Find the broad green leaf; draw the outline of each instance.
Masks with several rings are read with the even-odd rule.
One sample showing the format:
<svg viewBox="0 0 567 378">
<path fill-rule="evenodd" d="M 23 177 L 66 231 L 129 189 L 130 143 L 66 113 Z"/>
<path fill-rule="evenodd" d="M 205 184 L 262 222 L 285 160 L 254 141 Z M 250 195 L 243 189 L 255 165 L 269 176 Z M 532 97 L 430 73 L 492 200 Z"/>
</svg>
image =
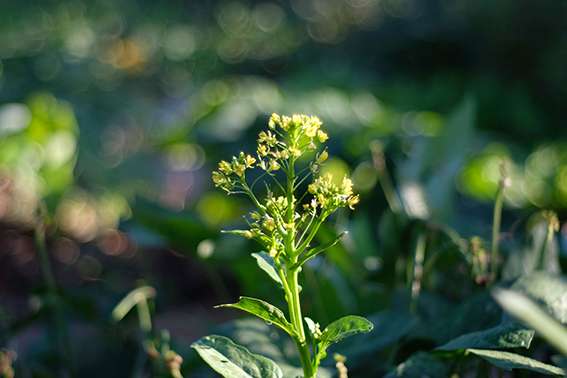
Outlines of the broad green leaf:
<svg viewBox="0 0 567 378">
<path fill-rule="evenodd" d="M 267 253 L 263 251 L 257 253 L 252 253 L 252 256 L 256 259 L 258 266 L 272 278 L 276 282 L 280 285 L 282 285 L 282 282 L 278 274 L 276 269 L 274 259 Z"/>
<path fill-rule="evenodd" d="M 429 353 L 422 352 L 418 352 L 402 363 L 400 364 L 385 377 L 388 378 L 421 378 L 425 377 L 432 378 L 445 378 L 450 376 L 450 372 L 448 364 L 444 363 L 441 359 Z"/>
<path fill-rule="evenodd" d="M 215 327 L 215 333 L 221 335 L 228 337 L 235 342 L 274 361 L 281 368 L 284 377 L 289 378 L 301 377 L 304 374 L 298 357 L 295 352 L 296 346 L 292 339 L 287 335 L 266 324 L 266 322 L 257 318 L 249 317 L 244 319 L 239 319 L 223 324 L 219 327 Z M 318 372 L 317 378 L 331 378 L 336 370 L 333 366 L 328 368 L 321 366 Z"/>
<path fill-rule="evenodd" d="M 500 351 L 492 350 L 469 349 L 465 352 L 468 354 L 472 354 L 484 359 L 495 366 L 505 370 L 520 369 L 528 370 L 544 374 L 562 376 L 566 373 L 564 370 L 558 367 L 544 363 L 518 354 Z"/>
<path fill-rule="evenodd" d="M 520 278 L 512 285 L 511 289 L 524 294 L 531 299 L 542 305 L 544 310 L 561 323 L 567 325 L 567 279 L 561 276 L 544 272 L 537 272 Z"/>
<path fill-rule="evenodd" d="M 438 348 L 439 350 L 448 351 L 467 349 L 472 348 L 487 349 L 524 348 L 529 348 L 534 335 L 534 331 L 529 329 L 524 328 L 514 324 L 504 324 L 485 330 L 462 335 Z"/>
<path fill-rule="evenodd" d="M 494 295 L 499 304 L 510 314 L 532 328 L 541 336 L 566 356 L 567 356 L 567 328 L 560 324 L 529 299 L 523 295 L 510 290 L 501 290 L 495 290 Z"/>
<path fill-rule="evenodd" d="M 397 343 L 415 327 L 417 320 L 415 316 L 405 311 L 388 310 L 367 317 L 373 323 L 374 327 L 373 332 L 359 335 L 359 336 L 345 340 L 338 345 L 333 351 L 348 356 L 347 366 L 355 369 L 363 364 L 365 367 L 370 360 L 373 368 L 378 369 L 383 372 L 388 363 L 387 359 L 375 360 L 380 352 Z"/>
<path fill-rule="evenodd" d="M 293 336 L 293 329 L 291 325 L 287 320 L 283 312 L 278 308 L 265 301 L 259 299 L 248 297 L 240 297 L 239 302 L 231 304 L 225 304 L 214 307 L 218 308 L 223 307 L 236 308 L 254 315 L 264 320 L 269 323 L 276 325 L 289 334 Z"/>
<path fill-rule="evenodd" d="M 370 332 L 374 327 L 372 323 L 364 317 L 351 315 L 340 318 L 328 325 L 323 331 L 320 340 L 321 345 L 323 349 L 346 338 L 356 334 Z"/>
<path fill-rule="evenodd" d="M 231 340 L 223 336 L 211 335 L 202 338 L 191 345 L 209 366 L 225 378 L 283 378 L 282 372 L 275 362 L 267 358 L 260 355 L 254 354 L 244 347 L 236 344 Z"/>
</svg>

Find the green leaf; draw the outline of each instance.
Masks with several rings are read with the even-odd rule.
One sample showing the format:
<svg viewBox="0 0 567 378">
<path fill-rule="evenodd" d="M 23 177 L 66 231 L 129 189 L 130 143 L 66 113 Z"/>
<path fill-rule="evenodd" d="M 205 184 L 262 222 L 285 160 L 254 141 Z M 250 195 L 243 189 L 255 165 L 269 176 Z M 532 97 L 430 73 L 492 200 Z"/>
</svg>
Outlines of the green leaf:
<svg viewBox="0 0 567 378">
<path fill-rule="evenodd" d="M 360 316 L 350 315 L 341 318 L 331 323 L 324 329 L 320 338 L 320 344 L 323 349 L 348 337 L 361 333 L 371 332 L 374 326 L 369 320 Z"/>
<path fill-rule="evenodd" d="M 450 372 L 448 364 L 444 363 L 441 359 L 429 353 L 419 352 L 414 354 L 408 359 L 396 367 L 396 368 L 386 375 L 386 378 L 420 378 L 424 377 L 433 378 L 444 378 L 450 376 Z"/>
<path fill-rule="evenodd" d="M 281 286 L 282 282 L 277 272 L 274 259 L 267 253 L 263 251 L 257 253 L 252 253 L 252 256 L 256 259 L 258 266 L 272 278 L 276 282 Z"/>
<path fill-rule="evenodd" d="M 228 337 L 235 342 L 274 361 L 281 369 L 285 378 L 294 378 L 303 376 L 303 370 L 300 366 L 300 363 L 295 354 L 289 352 L 295 350 L 296 346 L 292 339 L 286 334 L 266 324 L 266 322 L 255 317 L 242 318 L 221 325 L 215 328 L 215 334 L 217 334 Z M 318 371 L 317 378 L 329 378 L 333 377 L 335 370 L 334 366 L 328 368 L 321 366 Z"/>
<path fill-rule="evenodd" d="M 532 328 L 542 337 L 566 356 L 567 356 L 567 328 L 558 323 L 557 321 L 546 313 L 532 301 L 523 295 L 510 290 L 499 289 L 494 291 L 494 296 L 500 305 L 510 314 Z"/>
<path fill-rule="evenodd" d="M 562 376 L 565 374 L 564 370 L 555 366 L 547 364 L 541 362 L 518 354 L 500 351 L 490 350 L 468 349 L 466 354 L 472 354 L 484 359 L 495 366 L 505 370 L 520 369 L 528 370 L 544 374 Z"/>
<path fill-rule="evenodd" d="M 544 272 L 537 272 L 520 278 L 512 285 L 511 289 L 524 294 L 531 299 L 542 305 L 544 310 L 562 324 L 567 324 L 567 279 L 561 276 Z"/>
<path fill-rule="evenodd" d="M 290 335 L 294 334 L 292 326 L 287 320 L 283 312 L 278 308 L 265 301 L 259 299 L 248 297 L 240 297 L 239 302 L 231 304 L 226 304 L 215 306 L 215 308 L 227 307 L 239 309 L 254 315 L 266 321 L 279 327 Z"/>
<path fill-rule="evenodd" d="M 202 338 L 191 345 L 209 366 L 225 378 L 283 378 L 282 372 L 276 363 L 269 359 L 260 355 L 254 354 L 244 347 L 236 344 L 227 337 L 215 335 L 211 335 Z"/>
<path fill-rule="evenodd" d="M 520 347 L 529 348 L 534 335 L 534 331 L 529 329 L 524 328 L 514 324 L 509 323 L 507 324 L 502 324 L 486 330 L 464 334 L 438 348 L 439 350 L 448 351 L 467 349 L 471 348 L 490 349 L 518 348 Z"/>
</svg>

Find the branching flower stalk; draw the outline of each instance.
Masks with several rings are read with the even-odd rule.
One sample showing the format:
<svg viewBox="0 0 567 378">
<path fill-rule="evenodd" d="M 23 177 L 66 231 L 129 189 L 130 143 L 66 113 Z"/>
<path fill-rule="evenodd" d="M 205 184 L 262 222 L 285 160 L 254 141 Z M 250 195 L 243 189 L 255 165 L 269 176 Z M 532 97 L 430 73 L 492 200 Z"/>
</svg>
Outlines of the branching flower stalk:
<svg viewBox="0 0 567 378">
<path fill-rule="evenodd" d="M 320 361 L 326 356 L 327 347 L 345 337 L 357 333 L 370 331 L 373 325 L 364 318 L 354 316 L 344 317 L 330 325 L 321 332 L 319 324 L 304 316 L 301 306 L 299 280 L 303 265 L 308 261 L 338 243 L 342 234 L 328 244 L 322 245 L 313 245 L 320 227 L 338 209 L 346 207 L 353 209 L 360 199 L 353 191 L 351 181 L 347 176 L 338 181 L 330 175 L 319 175 L 320 167 L 328 157 L 327 150 L 319 147 L 329 138 L 321 128 L 322 124 L 318 117 L 305 115 L 281 116 L 273 113 L 268 124 L 268 129 L 259 133 L 256 155 L 252 155 L 242 152 L 228 161 L 221 161 L 212 175 L 213 183 L 230 195 L 239 194 L 247 196 L 256 208 L 247 216 L 248 229 L 224 231 L 256 240 L 265 251 L 254 255 L 263 270 L 280 285 L 287 303 L 289 320 L 279 308 L 261 300 L 242 296 L 238 303 L 219 306 L 237 308 L 253 314 L 285 331 L 292 337 L 297 347 L 305 377 L 310 378 L 316 376 Z M 209 360 L 203 347 L 205 340 L 197 343 L 193 346 L 213 368 L 226 377 L 230 374 Z M 250 181 L 251 172 L 254 168 L 259 171 L 259 176 Z M 261 180 L 265 184 L 262 197 L 258 192 Z M 309 180 L 310 182 L 301 193 L 302 189 Z"/>
</svg>

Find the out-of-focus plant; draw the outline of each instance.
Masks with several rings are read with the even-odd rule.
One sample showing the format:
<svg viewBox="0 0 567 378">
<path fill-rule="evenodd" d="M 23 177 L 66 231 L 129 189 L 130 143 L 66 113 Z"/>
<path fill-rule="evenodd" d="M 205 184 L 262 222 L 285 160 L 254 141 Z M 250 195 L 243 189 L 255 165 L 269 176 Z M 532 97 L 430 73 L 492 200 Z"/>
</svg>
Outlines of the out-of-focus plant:
<svg viewBox="0 0 567 378">
<path fill-rule="evenodd" d="M 182 357 L 173 350 L 170 346 L 170 336 L 168 330 L 162 330 L 159 336 L 154 335 L 149 301 L 156 296 L 156 290 L 152 287 L 146 286 L 142 286 L 133 290 L 115 306 L 112 316 L 115 321 L 120 321 L 135 307 L 137 311 L 139 327 L 141 332 L 141 343 L 143 347 L 143 354 L 140 355 L 137 366 L 136 376 L 142 373 L 144 368 L 146 358 L 149 357 L 152 367 L 153 376 L 159 376 L 175 378 L 182 378 L 181 367 L 183 361 Z"/>
<path fill-rule="evenodd" d="M 516 318 L 530 326 L 552 345 L 567 358 L 567 328 L 562 325 L 550 316 L 531 300 L 525 296 L 512 290 L 500 289 L 496 289 L 493 294 L 497 302 L 509 313 Z"/>
<path fill-rule="evenodd" d="M 316 377 L 320 362 L 326 357 L 328 347 L 351 335 L 372 331 L 373 324 L 363 317 L 350 315 L 336 320 L 323 329 L 312 319 L 303 316 L 300 297 L 299 275 L 305 263 L 338 243 L 342 234 L 326 244 L 314 246 L 313 241 L 324 222 L 340 208 L 348 207 L 352 209 L 359 201 L 358 195 L 353 193 L 351 180 L 346 176 L 340 181 L 328 174 L 320 175 L 320 167 L 328 158 L 327 149 L 318 152 L 318 145 L 327 141 L 328 136 L 321 128 L 322 123 L 317 117 L 304 115 L 282 116 L 273 113 L 268 124 L 268 130 L 259 133 L 256 157 L 242 152 L 230 161 L 220 161 L 218 169 L 212 175 L 215 185 L 230 194 L 242 194 L 250 198 L 256 209 L 249 214 L 248 229 L 227 231 L 256 241 L 266 250 L 253 255 L 261 268 L 282 288 L 288 306 L 289 320 L 282 310 L 271 304 L 257 298 L 241 297 L 238 303 L 218 306 L 240 309 L 279 327 L 293 339 L 297 347 L 305 378 Z M 192 345 L 206 362 L 216 371 L 226 377 L 232 377 L 238 374 L 262 377 L 282 377 L 281 369 L 271 360 L 252 354 L 246 349 L 221 336 L 206 336 Z M 260 198 L 256 186 L 263 179 L 266 189 L 265 198 Z M 262 173 L 250 182 L 250 171 L 257 167 Z M 302 184 L 308 180 L 312 181 L 302 193 Z"/>
<path fill-rule="evenodd" d="M 0 350 L 0 376 L 3 378 L 15 378 L 15 373 L 12 365 L 16 358 L 15 352 L 8 350 Z"/>
</svg>

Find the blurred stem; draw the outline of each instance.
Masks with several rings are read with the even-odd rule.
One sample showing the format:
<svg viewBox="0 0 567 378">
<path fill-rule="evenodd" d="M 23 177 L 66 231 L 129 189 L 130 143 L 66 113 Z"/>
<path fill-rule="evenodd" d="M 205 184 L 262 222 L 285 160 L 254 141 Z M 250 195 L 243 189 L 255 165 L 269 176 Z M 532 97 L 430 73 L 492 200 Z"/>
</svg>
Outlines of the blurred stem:
<svg viewBox="0 0 567 378">
<path fill-rule="evenodd" d="M 415 250 L 413 263 L 413 267 L 411 287 L 411 293 L 410 312 L 416 312 L 417 300 L 420 292 L 423 275 L 423 264 L 425 256 L 427 236 L 425 231 L 419 233 L 417 238 Z"/>
<path fill-rule="evenodd" d="M 559 230 L 559 223 L 556 214 L 550 211 L 545 211 L 543 216 L 544 216 L 546 223 L 546 234 L 541 247 L 539 256 L 538 267 L 540 269 L 545 270 L 546 264 L 547 251 L 552 242 L 554 235 L 555 231 Z"/>
<path fill-rule="evenodd" d="M 491 248 L 491 256 L 490 260 L 491 266 L 491 270 L 490 275 L 492 284 L 496 280 L 498 273 L 498 266 L 500 258 L 499 251 L 499 245 L 501 222 L 502 211 L 504 194 L 504 186 L 502 182 L 501 182 L 497 190 L 493 213 L 492 235 Z"/>
<path fill-rule="evenodd" d="M 139 323 L 140 328 L 144 334 L 144 336 L 146 339 L 151 341 L 152 324 L 151 315 L 148 303 L 146 298 L 138 302 L 137 307 Z"/>
<path fill-rule="evenodd" d="M 401 202 L 397 194 L 387 168 L 383 151 L 382 145 L 379 141 L 375 141 L 370 144 L 371 155 L 372 153 L 373 164 L 378 174 L 379 182 L 383 190 L 387 202 L 392 212 L 397 213 L 401 213 L 403 209 Z"/>
<path fill-rule="evenodd" d="M 45 206 L 41 204 L 39 218 L 36 224 L 34 232 L 34 237 L 36 248 L 39 258 L 42 273 L 47 289 L 48 304 L 51 308 L 53 325 L 56 332 L 58 349 L 62 361 L 66 372 L 65 376 L 73 376 L 72 371 L 72 364 L 69 339 L 66 324 L 62 310 L 60 306 L 60 300 L 56 283 L 49 258 L 45 239 L 46 227 L 45 223 L 46 211 Z"/>
</svg>

